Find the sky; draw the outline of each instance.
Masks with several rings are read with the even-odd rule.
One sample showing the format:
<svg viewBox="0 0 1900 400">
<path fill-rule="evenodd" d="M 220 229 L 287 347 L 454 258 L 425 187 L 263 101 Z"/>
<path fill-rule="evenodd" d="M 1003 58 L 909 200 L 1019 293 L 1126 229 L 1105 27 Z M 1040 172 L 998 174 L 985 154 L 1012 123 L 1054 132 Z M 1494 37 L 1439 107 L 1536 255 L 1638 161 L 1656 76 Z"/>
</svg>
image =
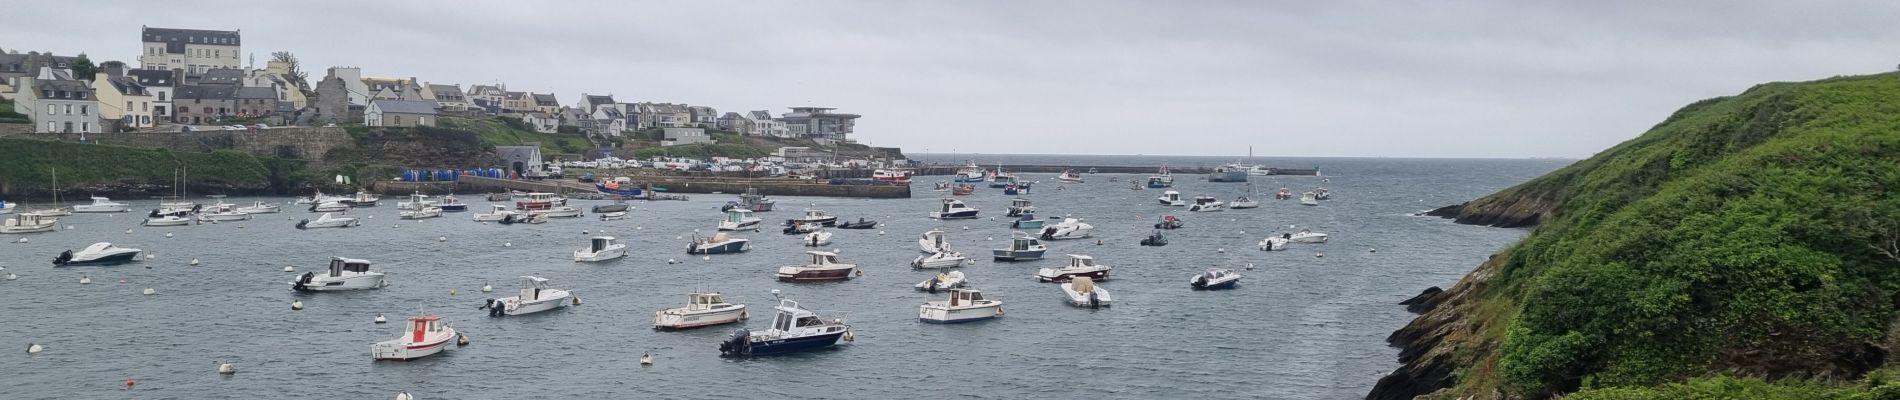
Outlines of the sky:
<svg viewBox="0 0 1900 400">
<path fill-rule="evenodd" d="M 0 26 L 0 48 L 136 62 L 140 26 L 242 31 L 243 49 L 261 61 L 280 50 L 296 53 L 314 84 L 329 66 L 358 66 L 366 76 L 415 77 L 432 83 L 506 83 L 511 91 L 555 92 L 563 104 L 576 105 L 581 93 L 614 95 L 619 102 L 682 102 L 731 112 L 819 105 L 862 115 L 854 138 L 870 145 L 903 147 L 907 152 L 966 153 L 1244 155 L 1249 145 L 1260 156 L 1473 157 L 1584 157 L 1638 135 L 1687 102 L 1740 92 L 1756 84 L 1892 71 L 1900 61 L 1899 1 L 1326 1 L 1312 2 L 1232 1 L 321 1 L 270 6 L 254 2 L 87 1 L 84 22 L 75 26 L 73 5 L 61 2 L 19 2 L 5 6 L 8 22 Z"/>
</svg>

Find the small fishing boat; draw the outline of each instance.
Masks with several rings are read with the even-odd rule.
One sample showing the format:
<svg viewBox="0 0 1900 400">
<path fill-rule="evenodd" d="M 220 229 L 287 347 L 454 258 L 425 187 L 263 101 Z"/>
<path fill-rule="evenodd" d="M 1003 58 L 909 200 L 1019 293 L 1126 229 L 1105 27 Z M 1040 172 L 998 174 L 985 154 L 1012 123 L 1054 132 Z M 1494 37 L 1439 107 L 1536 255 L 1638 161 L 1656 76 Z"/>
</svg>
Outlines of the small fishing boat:
<svg viewBox="0 0 1900 400">
<path fill-rule="evenodd" d="M 1006 172 L 999 163 L 998 167 L 992 174 L 989 184 L 990 188 L 1003 188 L 1015 185 L 1018 179 L 1014 175 Z"/>
<path fill-rule="evenodd" d="M 1172 190 L 1168 190 L 1163 193 L 1163 196 L 1157 198 L 1160 204 L 1166 206 L 1185 206 L 1189 204 L 1187 200 L 1182 198 L 1179 192 Z"/>
<path fill-rule="evenodd" d="M 1022 232 L 1012 232 L 1011 243 L 1009 247 L 1001 249 L 993 249 L 993 259 L 999 261 L 1025 261 L 1041 259 L 1047 250 L 1047 246 L 1041 243 L 1035 236 Z"/>
<path fill-rule="evenodd" d="M 835 226 L 840 229 L 873 229 L 877 227 L 878 222 L 874 220 L 867 220 L 860 217 L 856 222 L 845 222 L 839 223 Z"/>
<path fill-rule="evenodd" d="M 921 251 L 927 254 L 945 252 L 950 251 L 950 245 L 945 232 L 940 229 L 933 229 L 924 233 L 918 241 Z"/>
<path fill-rule="evenodd" d="M 1014 184 L 1004 187 L 1004 195 L 1021 195 L 1028 194 L 1028 186 L 1021 186 Z"/>
<path fill-rule="evenodd" d="M 629 210 L 631 206 L 625 203 L 623 198 L 616 196 L 615 203 L 609 204 L 595 205 L 591 207 L 590 211 L 597 214 L 602 213 L 624 212 Z"/>
<path fill-rule="evenodd" d="M 1291 198 L 1291 192 L 1287 188 L 1283 187 L 1275 194 L 1275 200 L 1286 200 Z"/>
<path fill-rule="evenodd" d="M 436 205 L 444 212 L 463 212 L 468 210 L 467 205 L 452 195 L 444 195 Z"/>
<path fill-rule="evenodd" d="M 787 220 L 785 224 L 787 226 L 799 224 L 813 224 L 825 226 L 832 226 L 836 224 L 837 217 L 825 211 L 812 208 L 806 208 L 801 216 Z"/>
<path fill-rule="evenodd" d="M 1323 188 L 1316 188 L 1314 192 L 1314 196 L 1316 200 L 1330 200 L 1330 193 L 1327 189 Z"/>
<path fill-rule="evenodd" d="M 338 200 L 338 202 L 354 208 L 359 207 L 376 207 L 379 201 L 379 196 L 359 190 L 355 195 L 345 199 Z"/>
<path fill-rule="evenodd" d="M 523 283 L 518 295 L 495 299 L 488 299 L 482 308 L 490 310 L 490 316 L 512 316 L 529 314 L 567 307 L 573 298 L 573 294 L 569 290 L 549 288 L 547 279 L 535 276 L 521 276 Z"/>
<path fill-rule="evenodd" d="M 1250 172 L 1252 168 L 1237 162 L 1216 167 L 1207 177 L 1207 182 L 1248 182 Z"/>
<path fill-rule="evenodd" d="M 1226 269 L 1210 269 L 1202 273 L 1197 274 L 1190 279 L 1190 285 L 1193 289 L 1200 290 L 1209 290 L 1232 289 L 1243 276 Z"/>
<path fill-rule="evenodd" d="M 262 214 L 277 213 L 281 211 L 280 206 L 262 201 L 254 201 L 253 205 L 237 208 L 235 211 L 246 214 Z"/>
<path fill-rule="evenodd" d="M 238 211 L 230 207 L 216 207 L 217 211 L 208 211 L 199 213 L 196 218 L 200 222 L 218 222 L 248 220 L 253 218 L 249 215 Z"/>
<path fill-rule="evenodd" d="M 311 212 L 338 212 L 347 211 L 351 207 L 347 204 L 342 202 L 333 201 L 329 202 L 317 203 L 311 205 L 307 210 Z"/>
<path fill-rule="evenodd" d="M 1324 233 L 1313 232 L 1309 230 L 1303 229 L 1298 232 L 1286 234 L 1285 238 L 1292 242 L 1303 243 L 1324 243 L 1328 240 L 1329 236 Z"/>
<path fill-rule="evenodd" d="M 296 224 L 296 228 L 300 229 L 323 228 L 340 228 L 358 226 L 358 222 L 356 218 L 343 216 L 335 216 L 330 213 L 323 213 L 316 220 L 307 219 L 303 220 Z"/>
<path fill-rule="evenodd" d="M 745 305 L 727 303 L 718 292 L 697 292 L 688 294 L 688 302 L 685 306 L 660 310 L 655 313 L 654 324 L 656 330 L 677 330 L 741 322 L 748 317 Z"/>
<path fill-rule="evenodd" d="M 1258 243 L 1258 247 L 1263 251 L 1279 251 L 1286 250 L 1287 244 L 1291 242 L 1286 237 L 1280 236 L 1268 236 Z"/>
<path fill-rule="evenodd" d="M 789 235 L 805 234 L 808 233 L 815 232 L 823 228 L 823 226 L 815 223 L 794 223 L 796 224 L 789 225 L 782 229 L 782 233 Z"/>
<path fill-rule="evenodd" d="M 1312 192 L 1306 192 L 1301 195 L 1300 201 L 1301 204 L 1307 206 L 1318 206 L 1319 204 L 1318 199 L 1316 193 Z"/>
<path fill-rule="evenodd" d="M 404 201 L 397 202 L 397 208 L 401 210 L 419 210 L 426 207 L 435 206 L 439 203 L 428 198 L 431 196 L 423 195 L 418 191 L 411 195 Z"/>
<path fill-rule="evenodd" d="M 842 338 L 848 339 L 851 335 L 851 327 L 837 318 L 827 322 L 813 312 L 800 308 L 796 301 L 780 298 L 772 324 L 764 330 L 738 329 L 720 344 L 721 356 L 741 356 L 762 355 L 823 348 L 833 346 Z"/>
<path fill-rule="evenodd" d="M 969 182 L 984 182 L 989 180 L 988 172 L 974 163 L 974 161 L 970 161 L 970 163 L 959 170 L 956 175 L 955 181 L 960 183 Z"/>
<path fill-rule="evenodd" d="M 1074 173 L 1070 170 L 1066 169 L 1056 177 L 1057 180 L 1062 183 L 1085 183 L 1081 176 Z"/>
<path fill-rule="evenodd" d="M 720 232 L 708 237 L 702 238 L 695 233 L 688 247 L 687 254 L 692 255 L 700 255 L 738 253 L 749 250 L 749 239 L 731 237 L 726 232 Z"/>
<path fill-rule="evenodd" d="M 919 307 L 919 320 L 923 322 L 943 324 L 968 322 L 984 320 L 998 317 L 1002 315 L 1002 301 L 984 298 L 980 291 L 973 289 L 951 289 L 947 300 L 926 302 Z"/>
<path fill-rule="evenodd" d="M 404 333 L 393 339 L 376 343 L 371 346 L 372 358 L 379 360 L 410 360 L 436 354 L 446 349 L 452 348 L 451 344 L 459 337 L 458 333 L 438 316 L 432 315 L 422 315 L 410 318 L 410 322 Z"/>
<path fill-rule="evenodd" d="M 1169 243 L 1159 230 L 1156 230 L 1138 243 L 1142 246 L 1164 246 Z"/>
<path fill-rule="evenodd" d="M 618 242 L 616 238 L 609 236 L 595 236 L 590 239 L 589 247 L 578 249 L 574 252 L 574 261 L 579 262 L 597 262 L 606 261 L 623 257 L 627 255 L 628 249 L 627 245 Z"/>
<path fill-rule="evenodd" d="M 730 208 L 724 211 L 724 218 L 717 225 L 717 229 L 721 231 L 759 230 L 763 219 L 753 216 L 753 211 L 742 208 Z"/>
<path fill-rule="evenodd" d="M 967 184 L 961 184 L 952 188 L 951 193 L 954 196 L 963 196 L 973 194 L 976 189 L 975 185 Z"/>
<path fill-rule="evenodd" d="M 643 189 L 630 183 L 622 184 L 624 183 L 614 180 L 605 180 L 604 182 L 596 183 L 596 190 L 600 193 L 611 195 L 626 197 L 641 197 L 645 192 Z"/>
<path fill-rule="evenodd" d="M 929 212 L 929 218 L 942 220 L 959 219 L 972 219 L 977 218 L 979 210 L 968 206 L 960 200 L 949 198 L 943 198 L 939 209 Z"/>
<path fill-rule="evenodd" d="M 919 283 L 914 286 L 917 290 L 933 293 L 937 292 L 938 290 L 960 288 L 967 286 L 967 282 L 964 273 L 960 271 L 949 271 L 936 274 L 931 278 Z"/>
<path fill-rule="evenodd" d="M 779 281 L 791 282 L 842 280 L 847 280 L 851 278 L 851 273 L 858 268 L 855 264 L 840 263 L 836 253 L 820 251 L 806 251 L 811 258 L 807 264 L 782 266 L 777 269 L 776 276 Z"/>
<path fill-rule="evenodd" d="M 1029 230 L 1038 230 L 1043 228 L 1045 220 L 1037 219 L 1033 213 L 1025 213 L 1019 215 L 1015 221 L 1012 221 L 1011 226 L 1014 229 Z"/>
<path fill-rule="evenodd" d="M 1090 236 L 1093 228 L 1093 226 L 1076 218 L 1063 218 L 1062 222 L 1043 227 L 1039 237 L 1044 240 L 1064 240 L 1085 238 Z"/>
<path fill-rule="evenodd" d="M 320 274 L 314 271 L 305 273 L 289 283 L 292 289 L 298 291 L 338 291 L 376 289 L 386 286 L 384 273 L 369 270 L 371 261 L 338 257 L 331 257 L 327 273 Z"/>
<path fill-rule="evenodd" d="M 136 260 L 138 255 L 143 250 L 132 248 L 120 248 L 106 242 L 99 242 L 91 245 L 77 252 L 69 250 L 63 252 L 52 260 L 55 266 L 104 265 L 111 265 Z"/>
<path fill-rule="evenodd" d="M 90 196 L 92 204 L 82 204 L 72 206 L 72 212 L 79 213 L 101 213 L 124 212 L 129 211 L 129 205 L 125 203 L 114 202 L 106 197 Z"/>
<path fill-rule="evenodd" d="M 542 209 L 537 209 L 529 211 L 530 215 L 543 216 L 553 218 L 574 218 L 583 216 L 582 210 L 575 207 L 563 205 Z"/>
<path fill-rule="evenodd" d="M 935 184 L 934 191 L 950 191 L 953 186 L 950 182 L 946 181 L 939 181 Z"/>
<path fill-rule="evenodd" d="M 817 247 L 829 245 L 831 242 L 832 233 L 820 229 L 806 234 L 803 239 L 803 245 L 807 247 Z"/>
<path fill-rule="evenodd" d="M 1173 184 L 1173 178 L 1167 167 L 1163 166 L 1156 175 L 1149 176 L 1146 187 L 1150 188 L 1170 188 Z"/>
<path fill-rule="evenodd" d="M 548 218 L 546 214 L 536 214 L 531 211 L 530 214 L 516 214 L 508 215 L 496 222 L 504 225 L 521 224 L 540 224 L 548 222 Z"/>
<path fill-rule="evenodd" d="M 622 220 L 628 218 L 628 212 L 624 211 L 618 211 L 616 212 L 599 213 L 599 217 L 601 221 L 605 221 Z"/>
<path fill-rule="evenodd" d="M 148 226 L 177 226 L 188 225 L 192 220 L 189 218 L 173 215 L 165 215 L 161 216 L 146 218 L 141 225 Z"/>
<path fill-rule="evenodd" d="M 566 205 L 566 199 L 558 197 L 557 194 L 536 192 L 534 193 L 527 193 L 525 197 L 516 201 L 515 208 L 519 210 L 543 210 Z"/>
<path fill-rule="evenodd" d="M 756 188 L 747 188 L 744 192 L 740 194 L 736 207 L 747 209 L 754 212 L 763 212 L 772 211 L 776 202 L 765 195 L 760 194 Z"/>
<path fill-rule="evenodd" d="M 925 269 L 938 269 L 960 267 L 969 259 L 958 252 L 949 251 L 945 251 L 926 255 L 921 255 L 914 260 L 911 264 L 912 268 Z"/>
<path fill-rule="evenodd" d="M 1032 201 L 1028 199 L 1019 197 L 1011 200 L 1011 203 L 1007 210 L 1006 216 L 1012 217 L 1016 217 L 1026 213 L 1033 213 L 1037 209 L 1032 205 Z"/>
<path fill-rule="evenodd" d="M 909 171 L 888 169 L 878 169 L 873 171 L 872 180 L 879 182 L 884 182 L 896 184 L 907 184 L 911 181 Z"/>
<path fill-rule="evenodd" d="M 1110 306 L 1112 302 L 1110 294 L 1104 289 L 1095 284 L 1095 280 L 1085 276 L 1078 276 L 1072 280 L 1061 284 L 1060 287 L 1069 303 L 1079 307 L 1098 308 Z"/>
<path fill-rule="evenodd" d="M 491 205 L 491 211 L 486 213 L 476 213 L 472 214 L 472 220 L 480 222 L 494 222 L 501 221 L 511 216 L 516 216 L 521 215 L 519 212 L 511 210 L 505 206 L 501 205 Z"/>
<path fill-rule="evenodd" d="M 404 219 L 415 220 L 441 217 L 443 214 L 443 210 L 436 206 L 431 205 L 415 210 L 405 210 L 398 213 L 400 219 Z"/>
<path fill-rule="evenodd" d="M 1222 211 L 1226 204 L 1211 196 L 1201 195 L 1203 196 L 1196 196 L 1193 200 L 1193 204 L 1188 206 L 1188 211 L 1195 212 L 1211 212 Z"/>
<path fill-rule="evenodd" d="M 1078 255 L 1070 254 L 1070 264 L 1061 267 L 1053 268 L 1040 268 L 1036 276 L 1040 282 L 1062 282 L 1070 280 L 1076 277 L 1089 277 L 1098 281 L 1103 281 L 1107 279 L 1110 270 L 1109 266 L 1096 263 L 1092 257 L 1084 255 Z"/>
<path fill-rule="evenodd" d="M 15 215 L 0 222 L 0 234 L 14 234 L 44 232 L 53 231 L 57 226 L 59 219 L 28 213 L 15 214 Z"/>
<path fill-rule="evenodd" d="M 1184 221 L 1172 215 L 1162 215 L 1158 223 L 1154 224 L 1154 229 L 1178 229 L 1184 227 Z"/>
</svg>

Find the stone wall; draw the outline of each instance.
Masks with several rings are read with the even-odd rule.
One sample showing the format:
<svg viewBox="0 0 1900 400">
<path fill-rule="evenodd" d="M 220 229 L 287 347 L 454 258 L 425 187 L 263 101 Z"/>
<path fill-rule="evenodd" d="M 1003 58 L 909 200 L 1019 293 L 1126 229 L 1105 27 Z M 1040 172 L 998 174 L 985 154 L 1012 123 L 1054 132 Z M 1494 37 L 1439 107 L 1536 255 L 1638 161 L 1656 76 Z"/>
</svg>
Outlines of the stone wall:
<svg viewBox="0 0 1900 400">
<path fill-rule="evenodd" d="M 207 152 L 218 150 L 237 150 L 260 156 L 314 160 L 321 160 L 328 151 L 338 148 L 353 148 L 355 143 L 343 128 L 317 128 L 293 127 L 261 130 L 255 132 L 247 131 L 146 132 L 91 134 L 84 135 L 87 141 L 102 144 L 135 147 L 164 148 L 176 151 Z M 79 141 L 80 134 L 31 134 L 17 137 L 66 141 Z"/>
</svg>

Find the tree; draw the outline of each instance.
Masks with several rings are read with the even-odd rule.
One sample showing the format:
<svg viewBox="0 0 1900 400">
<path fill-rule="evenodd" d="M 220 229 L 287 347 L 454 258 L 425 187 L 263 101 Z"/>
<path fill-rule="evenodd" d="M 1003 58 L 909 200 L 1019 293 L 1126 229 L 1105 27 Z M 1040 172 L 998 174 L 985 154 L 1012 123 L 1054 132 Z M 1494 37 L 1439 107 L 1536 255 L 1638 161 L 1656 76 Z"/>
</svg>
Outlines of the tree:
<svg viewBox="0 0 1900 400">
<path fill-rule="evenodd" d="M 74 60 L 71 65 L 71 70 L 77 79 L 89 80 L 93 79 L 98 69 L 87 56 L 85 53 L 80 53 Z"/>
<path fill-rule="evenodd" d="M 284 77 L 295 85 L 301 90 L 308 91 L 310 88 L 307 82 L 307 73 L 303 71 L 297 58 L 291 53 L 287 51 L 278 51 L 272 53 L 272 61 L 287 64 L 287 72 Z"/>
</svg>

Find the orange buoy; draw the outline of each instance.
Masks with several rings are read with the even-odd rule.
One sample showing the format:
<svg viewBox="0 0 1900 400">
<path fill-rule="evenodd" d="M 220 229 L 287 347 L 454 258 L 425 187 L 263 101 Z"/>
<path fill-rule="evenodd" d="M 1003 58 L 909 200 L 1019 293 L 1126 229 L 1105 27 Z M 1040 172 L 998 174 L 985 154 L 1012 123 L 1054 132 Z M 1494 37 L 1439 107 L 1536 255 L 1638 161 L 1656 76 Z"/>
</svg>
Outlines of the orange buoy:
<svg viewBox="0 0 1900 400">
<path fill-rule="evenodd" d="M 128 389 L 136 385 L 136 381 L 137 380 L 128 378 L 125 382 L 125 386 L 126 385 Z"/>
</svg>

